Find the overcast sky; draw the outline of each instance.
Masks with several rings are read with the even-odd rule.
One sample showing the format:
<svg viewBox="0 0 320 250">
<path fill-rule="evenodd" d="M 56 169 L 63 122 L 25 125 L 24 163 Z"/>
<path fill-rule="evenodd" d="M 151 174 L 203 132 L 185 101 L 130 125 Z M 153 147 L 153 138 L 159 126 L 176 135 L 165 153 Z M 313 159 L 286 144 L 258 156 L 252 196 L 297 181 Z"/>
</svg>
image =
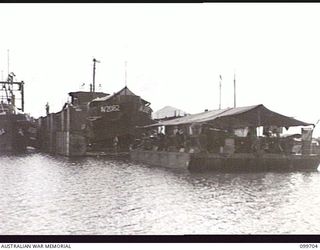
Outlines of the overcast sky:
<svg viewBox="0 0 320 250">
<path fill-rule="evenodd" d="M 237 106 L 264 104 L 267 108 L 304 121 L 316 123 L 320 116 L 319 102 L 320 68 L 320 4 L 284 3 L 280 4 L 264 3 L 214 3 L 198 4 L 0 4 L 1 39 L 0 44 L 0 67 L 5 77 L 7 73 L 7 50 L 10 49 L 10 70 L 16 74 L 16 80 L 24 80 L 26 84 L 25 111 L 35 117 L 45 115 L 45 103 L 49 102 L 51 112 L 60 111 L 70 91 L 89 90 L 89 85 L 92 81 L 92 60 L 95 56 L 101 63 L 97 64 L 96 77 L 96 86 L 102 85 L 101 91 L 112 93 L 124 88 L 125 78 L 125 61 L 127 60 L 128 87 L 136 94 L 151 102 L 154 112 L 167 105 L 173 106 L 191 113 L 195 113 L 219 107 L 219 75 L 222 75 L 222 108 L 233 106 L 233 80 L 235 71 L 237 86 Z M 81 83 L 86 83 L 85 88 L 81 88 Z"/>
</svg>

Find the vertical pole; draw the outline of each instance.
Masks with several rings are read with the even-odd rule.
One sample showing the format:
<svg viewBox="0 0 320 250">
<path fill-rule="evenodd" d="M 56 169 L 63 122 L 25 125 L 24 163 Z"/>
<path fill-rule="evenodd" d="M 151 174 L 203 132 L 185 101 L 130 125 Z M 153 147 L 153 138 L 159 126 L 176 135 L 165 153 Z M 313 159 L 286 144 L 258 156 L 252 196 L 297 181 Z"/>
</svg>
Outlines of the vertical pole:
<svg viewBox="0 0 320 250">
<path fill-rule="evenodd" d="M 93 62 L 93 83 L 92 92 L 95 92 L 95 74 L 96 64 L 96 60 L 94 57 Z"/>
<path fill-rule="evenodd" d="M 21 107 L 23 113 L 24 111 L 24 82 L 23 81 L 19 84 L 21 84 Z"/>
</svg>

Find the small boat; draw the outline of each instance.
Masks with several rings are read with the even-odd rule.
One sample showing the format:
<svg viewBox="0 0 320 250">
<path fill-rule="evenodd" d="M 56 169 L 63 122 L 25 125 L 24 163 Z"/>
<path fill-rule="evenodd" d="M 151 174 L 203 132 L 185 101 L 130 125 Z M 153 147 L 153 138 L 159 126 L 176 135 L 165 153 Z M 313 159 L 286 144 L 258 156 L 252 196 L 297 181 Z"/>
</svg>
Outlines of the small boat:
<svg viewBox="0 0 320 250">
<path fill-rule="evenodd" d="M 254 106 L 231 108 L 208 111 L 146 126 L 144 128 L 150 135 L 141 139 L 141 143 L 129 153 L 132 160 L 148 164 L 166 167 L 187 169 L 191 171 L 211 170 L 216 171 L 258 171 L 279 170 L 283 171 L 308 170 L 317 170 L 320 161 L 320 157 L 311 146 L 314 125 L 291 118 L 270 110 L 261 104 Z M 302 126 L 299 140 L 291 136 L 282 136 L 283 129 L 295 126 Z"/>
</svg>

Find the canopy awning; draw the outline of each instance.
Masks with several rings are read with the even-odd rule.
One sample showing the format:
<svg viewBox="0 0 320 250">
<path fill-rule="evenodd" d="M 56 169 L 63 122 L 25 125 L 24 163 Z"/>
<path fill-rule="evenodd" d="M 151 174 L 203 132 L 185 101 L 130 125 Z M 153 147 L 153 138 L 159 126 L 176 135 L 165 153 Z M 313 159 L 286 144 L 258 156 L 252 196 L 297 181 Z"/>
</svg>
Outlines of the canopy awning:
<svg viewBox="0 0 320 250">
<path fill-rule="evenodd" d="M 303 122 L 295 119 L 275 112 L 267 109 L 264 105 L 260 104 L 258 105 L 248 106 L 244 107 L 230 108 L 208 111 L 179 118 L 161 122 L 154 124 L 146 126 L 144 127 L 167 126 L 178 126 L 198 123 L 199 124 L 208 124 L 213 127 L 220 128 L 239 128 L 244 127 L 273 126 L 285 127 L 298 126 L 304 126 L 313 125 L 315 124 Z"/>
</svg>

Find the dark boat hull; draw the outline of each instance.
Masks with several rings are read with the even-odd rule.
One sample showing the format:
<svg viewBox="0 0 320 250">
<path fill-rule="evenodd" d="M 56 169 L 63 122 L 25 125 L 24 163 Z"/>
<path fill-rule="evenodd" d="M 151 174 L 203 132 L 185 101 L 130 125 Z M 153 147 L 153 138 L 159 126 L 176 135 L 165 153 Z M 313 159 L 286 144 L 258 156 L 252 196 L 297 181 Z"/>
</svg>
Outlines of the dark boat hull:
<svg viewBox="0 0 320 250">
<path fill-rule="evenodd" d="M 316 171 L 320 162 L 320 157 L 317 155 L 292 155 L 270 154 L 263 154 L 259 155 L 251 154 L 234 154 L 229 156 L 225 155 L 211 154 L 194 154 L 190 161 L 189 168 L 192 171 L 244 171 L 242 172 L 251 171 L 249 172 L 259 171 Z"/>
<path fill-rule="evenodd" d="M 24 115 L 7 114 L 0 116 L 0 153 L 17 152 L 25 152 L 27 148 L 28 142 L 28 129 L 27 122 Z"/>
<path fill-rule="evenodd" d="M 88 126 L 88 139 L 93 151 L 110 151 L 116 145 L 120 151 L 129 151 L 130 145 L 134 144 L 136 138 L 141 138 L 144 132 L 141 127 L 155 123 L 151 116 L 152 110 L 149 106 L 150 103 L 146 101 L 132 92 L 126 87 L 121 90 L 106 98 L 102 98 L 102 100 L 94 100 L 89 103 L 89 114 L 87 128 Z"/>
<path fill-rule="evenodd" d="M 188 169 L 191 156 L 192 155 L 188 153 L 178 152 L 157 151 L 141 150 L 132 150 L 134 151 L 130 151 L 130 159 L 134 161 L 143 163 L 151 165 L 160 166 L 170 168 Z"/>
<path fill-rule="evenodd" d="M 233 171 L 231 172 L 240 171 L 248 172 L 259 171 L 316 171 L 320 162 L 320 157 L 317 155 L 291 155 L 269 154 L 262 154 L 258 155 L 252 154 L 234 154 L 230 155 L 216 154 L 192 153 L 157 151 L 135 150 L 130 152 L 130 156 L 132 160 L 152 165 L 156 165 L 165 167 L 174 168 L 187 169 L 191 171 L 214 171 L 225 172 Z"/>
</svg>

